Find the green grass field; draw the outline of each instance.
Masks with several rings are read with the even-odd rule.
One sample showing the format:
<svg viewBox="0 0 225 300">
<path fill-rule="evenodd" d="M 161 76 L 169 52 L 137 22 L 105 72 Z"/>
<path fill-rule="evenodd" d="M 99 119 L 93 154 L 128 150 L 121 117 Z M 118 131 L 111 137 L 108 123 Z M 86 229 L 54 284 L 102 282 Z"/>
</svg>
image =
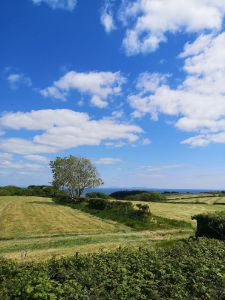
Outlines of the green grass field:
<svg viewBox="0 0 225 300">
<path fill-rule="evenodd" d="M 193 224 L 193 229 L 189 228 L 182 228 L 136 231 L 129 227 L 106 218 L 101 218 L 67 206 L 57 204 L 50 198 L 30 197 L 6 196 L 0 198 L 0 255 L 10 258 L 14 258 L 20 260 L 46 259 L 54 255 L 70 255 L 79 252 L 85 253 L 102 250 L 110 250 L 121 246 L 134 247 L 145 246 L 150 247 L 163 246 L 178 239 L 186 238 L 194 233 L 194 221 L 191 220 L 191 216 L 199 213 L 225 209 L 224 205 L 183 204 L 169 203 L 149 203 L 153 215 L 169 219 L 182 220 Z"/>
</svg>

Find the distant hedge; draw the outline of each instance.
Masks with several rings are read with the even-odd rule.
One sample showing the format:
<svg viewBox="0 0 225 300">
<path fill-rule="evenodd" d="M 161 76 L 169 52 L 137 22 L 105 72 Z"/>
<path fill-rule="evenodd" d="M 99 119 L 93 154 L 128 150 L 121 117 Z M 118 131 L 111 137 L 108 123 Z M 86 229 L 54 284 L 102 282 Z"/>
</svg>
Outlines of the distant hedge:
<svg viewBox="0 0 225 300">
<path fill-rule="evenodd" d="M 61 196 L 66 195 L 66 193 L 62 191 L 56 190 L 54 187 L 45 185 L 31 185 L 26 188 L 10 185 L 11 186 L 6 186 L 0 187 L 0 196 L 30 196 L 51 197 Z"/>
<path fill-rule="evenodd" d="M 122 200 L 129 196 L 137 195 L 142 193 L 146 193 L 148 191 L 140 190 L 128 190 L 124 191 L 119 191 L 111 193 L 110 196 L 115 199 Z"/>
<path fill-rule="evenodd" d="M 139 201 L 150 202 L 155 202 L 166 201 L 166 196 L 163 194 L 159 192 L 150 192 L 138 190 L 132 190 L 130 191 L 120 191 L 110 194 L 111 197 L 116 199 L 119 200 Z"/>
<path fill-rule="evenodd" d="M 132 201 L 138 201 L 151 202 L 155 202 L 166 201 L 166 196 L 158 192 L 144 192 L 146 193 L 135 194 L 137 195 L 126 196 L 125 199 Z"/>
<path fill-rule="evenodd" d="M 77 254 L 71 257 L 56 259 L 41 263 L 18 263 L 2 259 L 0 261 L 0 299 L 9 300 L 85 300 L 117 300 L 188 300 L 192 299 L 221 300 L 225 298 L 225 245 L 222 241 L 202 239 L 182 242 L 168 248 L 155 251 L 144 249 L 135 250 L 121 249 L 114 252 L 102 252 L 97 254 L 83 255 Z"/>
<path fill-rule="evenodd" d="M 89 198 L 98 198 L 105 199 L 109 199 L 111 198 L 110 195 L 107 194 L 102 192 L 90 192 L 86 194 L 86 197 Z"/>
<path fill-rule="evenodd" d="M 197 221 L 197 225 L 196 234 L 197 237 L 201 237 L 205 236 L 205 237 L 218 239 L 223 240 L 225 240 L 225 212 L 216 212 L 218 213 L 206 214 L 200 214 L 193 217 L 191 218 Z"/>
</svg>

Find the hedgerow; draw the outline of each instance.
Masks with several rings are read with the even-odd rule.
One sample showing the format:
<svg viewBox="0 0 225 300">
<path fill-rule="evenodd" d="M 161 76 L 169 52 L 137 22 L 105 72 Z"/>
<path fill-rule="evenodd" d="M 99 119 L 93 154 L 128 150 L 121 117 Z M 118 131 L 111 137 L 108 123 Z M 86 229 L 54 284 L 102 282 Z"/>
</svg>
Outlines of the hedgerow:
<svg viewBox="0 0 225 300">
<path fill-rule="evenodd" d="M 135 250 L 119 249 L 115 252 L 84 255 L 77 254 L 70 258 L 52 259 L 48 262 L 38 263 L 26 263 L 20 264 L 2 259 L 0 263 L 0 299 L 9 300 L 30 300 L 34 299 L 43 300 L 71 300 L 75 299 L 90 300 L 116 299 L 176 300 L 196 299 L 213 300 L 222 300 L 225 296 L 225 245 L 222 241 L 202 239 L 180 242 L 168 248 L 155 251 L 144 249 Z"/>
<path fill-rule="evenodd" d="M 225 212 L 216 212 L 218 213 L 204 214 L 200 214 L 193 217 L 191 218 L 197 221 L 196 237 L 200 237 L 205 236 L 205 237 L 218 239 L 223 240 L 225 240 Z"/>
</svg>

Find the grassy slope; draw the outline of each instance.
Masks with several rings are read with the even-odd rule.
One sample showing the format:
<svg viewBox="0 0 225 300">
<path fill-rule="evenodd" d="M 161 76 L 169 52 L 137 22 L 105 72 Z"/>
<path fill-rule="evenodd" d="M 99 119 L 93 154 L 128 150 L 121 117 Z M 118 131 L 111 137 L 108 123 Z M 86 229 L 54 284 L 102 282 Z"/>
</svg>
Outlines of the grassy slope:
<svg viewBox="0 0 225 300">
<path fill-rule="evenodd" d="M 163 245 L 168 240 L 173 240 L 189 236 L 194 232 L 187 229 L 181 230 L 177 229 L 135 232 L 130 228 L 124 225 L 105 219 L 104 220 L 86 213 L 64 206 L 55 204 L 51 199 L 32 197 L 0 197 L 0 239 L 2 239 L 0 246 L 0 254 L 8 257 L 21 259 L 25 250 L 27 253 L 27 259 L 44 259 L 54 255 L 65 255 L 72 254 L 77 251 L 82 252 L 89 252 L 98 251 L 101 249 L 109 250 L 121 246 L 136 246 L 145 245 L 152 247 L 159 243 Z M 150 203 L 151 211 L 156 215 L 163 217 L 191 222 L 191 216 L 201 212 L 211 211 L 225 209 L 225 206 L 221 206 L 183 204 L 161 203 Z"/>
<path fill-rule="evenodd" d="M 31 197 L 18 197 L 0 197 L 0 239 L 7 238 L 15 238 L 41 236 L 64 235 L 62 234 L 94 233 L 113 232 L 121 230 L 127 230 L 129 229 L 125 226 L 105 220 L 100 219 L 71 208 L 56 204 L 52 200 L 47 198 Z"/>
</svg>

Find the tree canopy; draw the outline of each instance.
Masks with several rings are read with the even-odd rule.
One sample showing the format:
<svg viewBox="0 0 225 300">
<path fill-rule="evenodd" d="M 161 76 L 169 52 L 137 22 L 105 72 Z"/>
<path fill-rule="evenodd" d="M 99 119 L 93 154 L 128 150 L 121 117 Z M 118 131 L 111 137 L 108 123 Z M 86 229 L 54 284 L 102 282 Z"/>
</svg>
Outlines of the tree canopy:
<svg viewBox="0 0 225 300">
<path fill-rule="evenodd" d="M 64 158 L 58 157 L 53 161 L 50 162 L 50 166 L 52 170 L 53 176 L 53 180 L 52 185 L 58 189 L 62 189 L 68 193 L 72 199 L 79 198 L 82 194 L 85 188 L 93 188 L 101 185 L 103 182 L 98 173 L 95 167 L 90 160 L 82 157 L 69 156 Z"/>
</svg>

